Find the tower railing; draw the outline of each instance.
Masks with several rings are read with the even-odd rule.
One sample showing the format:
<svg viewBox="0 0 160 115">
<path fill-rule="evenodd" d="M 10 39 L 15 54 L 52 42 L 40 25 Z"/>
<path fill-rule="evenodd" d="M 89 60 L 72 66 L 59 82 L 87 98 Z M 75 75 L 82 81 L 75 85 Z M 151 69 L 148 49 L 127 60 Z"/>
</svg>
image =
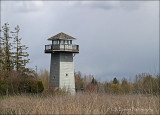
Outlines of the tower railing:
<svg viewBox="0 0 160 115">
<path fill-rule="evenodd" d="M 62 51 L 71 52 L 78 53 L 79 51 L 79 45 L 67 44 L 48 44 L 50 45 L 45 45 L 45 53 L 49 53 L 58 51 Z"/>
</svg>

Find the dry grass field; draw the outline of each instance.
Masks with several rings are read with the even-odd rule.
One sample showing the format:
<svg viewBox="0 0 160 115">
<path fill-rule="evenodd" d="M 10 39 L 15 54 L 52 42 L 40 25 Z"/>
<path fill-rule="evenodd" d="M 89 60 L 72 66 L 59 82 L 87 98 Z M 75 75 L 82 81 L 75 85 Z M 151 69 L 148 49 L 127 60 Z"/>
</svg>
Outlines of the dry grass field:
<svg viewBox="0 0 160 115">
<path fill-rule="evenodd" d="M 13 96 L 5 98 L 1 98 L 0 101 L 0 114 L 158 114 L 159 112 L 159 100 L 158 96 L 135 95 L 116 95 L 96 94 L 78 94 L 74 96 L 68 95 L 62 96 L 64 95 L 44 96 L 46 97 L 34 96 L 25 96 L 27 95 L 19 96 Z"/>
</svg>

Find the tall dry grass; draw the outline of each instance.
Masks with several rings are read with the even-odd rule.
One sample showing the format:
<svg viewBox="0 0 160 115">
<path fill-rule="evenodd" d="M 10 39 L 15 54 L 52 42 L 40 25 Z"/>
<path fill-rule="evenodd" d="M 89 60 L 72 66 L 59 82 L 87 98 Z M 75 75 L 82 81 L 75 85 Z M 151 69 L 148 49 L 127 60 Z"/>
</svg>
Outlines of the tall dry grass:
<svg viewBox="0 0 160 115">
<path fill-rule="evenodd" d="M 99 94 L 95 94 L 91 93 L 93 94 L 78 94 L 74 96 L 68 95 L 62 96 L 62 95 L 42 97 L 38 96 L 25 96 L 27 95 L 19 96 L 14 96 L 2 99 L 0 99 L 0 108 L 1 114 L 8 114 L 6 113 L 13 114 L 11 113 L 18 114 L 158 114 L 159 112 L 159 100 L 158 96 L 135 95 L 113 95 Z"/>
</svg>

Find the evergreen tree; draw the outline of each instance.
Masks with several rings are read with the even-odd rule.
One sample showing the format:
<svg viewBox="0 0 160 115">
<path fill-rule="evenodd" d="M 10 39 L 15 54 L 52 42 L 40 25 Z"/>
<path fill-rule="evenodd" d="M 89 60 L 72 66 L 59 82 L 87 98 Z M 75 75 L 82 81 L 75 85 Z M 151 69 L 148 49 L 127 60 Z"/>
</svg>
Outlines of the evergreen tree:
<svg viewBox="0 0 160 115">
<path fill-rule="evenodd" d="M 116 77 L 113 79 L 113 84 L 119 84 L 119 82 Z"/>
<path fill-rule="evenodd" d="M 19 33 L 20 29 L 18 25 L 15 27 L 15 32 L 12 32 L 14 37 L 14 44 L 16 44 L 14 48 L 15 49 L 14 56 L 14 62 L 16 71 L 22 71 L 20 72 L 24 71 L 26 64 L 29 63 L 29 59 L 28 58 L 29 54 L 26 52 L 24 51 L 29 47 L 25 47 L 27 46 L 21 44 L 21 42 L 22 38 L 19 38 Z"/>
<path fill-rule="evenodd" d="M 13 62 L 13 53 L 10 51 L 13 49 L 12 44 L 10 41 L 12 37 L 10 37 L 9 32 L 10 34 L 9 30 L 9 26 L 8 28 L 9 24 L 7 23 L 5 23 L 3 27 L 2 25 L 2 29 L 3 37 L 0 38 L 1 40 L 1 53 L 0 57 L 1 69 L 1 76 L 3 73 L 4 77 L 8 77 L 9 71 L 13 70 L 14 67 Z"/>
<path fill-rule="evenodd" d="M 2 51 L 1 44 L 2 46 L 1 39 L 1 29 L 0 32 L 0 74 L 1 76 L 2 68 Z"/>
<path fill-rule="evenodd" d="M 94 80 L 94 76 L 91 82 L 91 84 L 96 85 L 97 85 L 97 82 L 95 78 Z"/>
</svg>

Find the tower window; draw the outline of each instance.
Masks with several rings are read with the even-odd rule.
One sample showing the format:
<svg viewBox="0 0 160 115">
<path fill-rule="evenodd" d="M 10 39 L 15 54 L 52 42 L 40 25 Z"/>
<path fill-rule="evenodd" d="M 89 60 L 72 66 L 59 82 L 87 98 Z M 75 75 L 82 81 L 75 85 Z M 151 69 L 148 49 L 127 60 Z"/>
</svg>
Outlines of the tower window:
<svg viewBox="0 0 160 115">
<path fill-rule="evenodd" d="M 64 41 L 66 40 L 60 40 L 60 44 L 64 44 Z"/>
<path fill-rule="evenodd" d="M 53 44 L 58 44 L 58 42 L 59 41 L 55 40 L 54 39 Z"/>
<path fill-rule="evenodd" d="M 68 75 L 69 74 L 66 74 L 66 78 Z"/>
<path fill-rule="evenodd" d="M 63 41 L 66 43 L 64 44 L 68 44 L 68 40 Z"/>
</svg>

